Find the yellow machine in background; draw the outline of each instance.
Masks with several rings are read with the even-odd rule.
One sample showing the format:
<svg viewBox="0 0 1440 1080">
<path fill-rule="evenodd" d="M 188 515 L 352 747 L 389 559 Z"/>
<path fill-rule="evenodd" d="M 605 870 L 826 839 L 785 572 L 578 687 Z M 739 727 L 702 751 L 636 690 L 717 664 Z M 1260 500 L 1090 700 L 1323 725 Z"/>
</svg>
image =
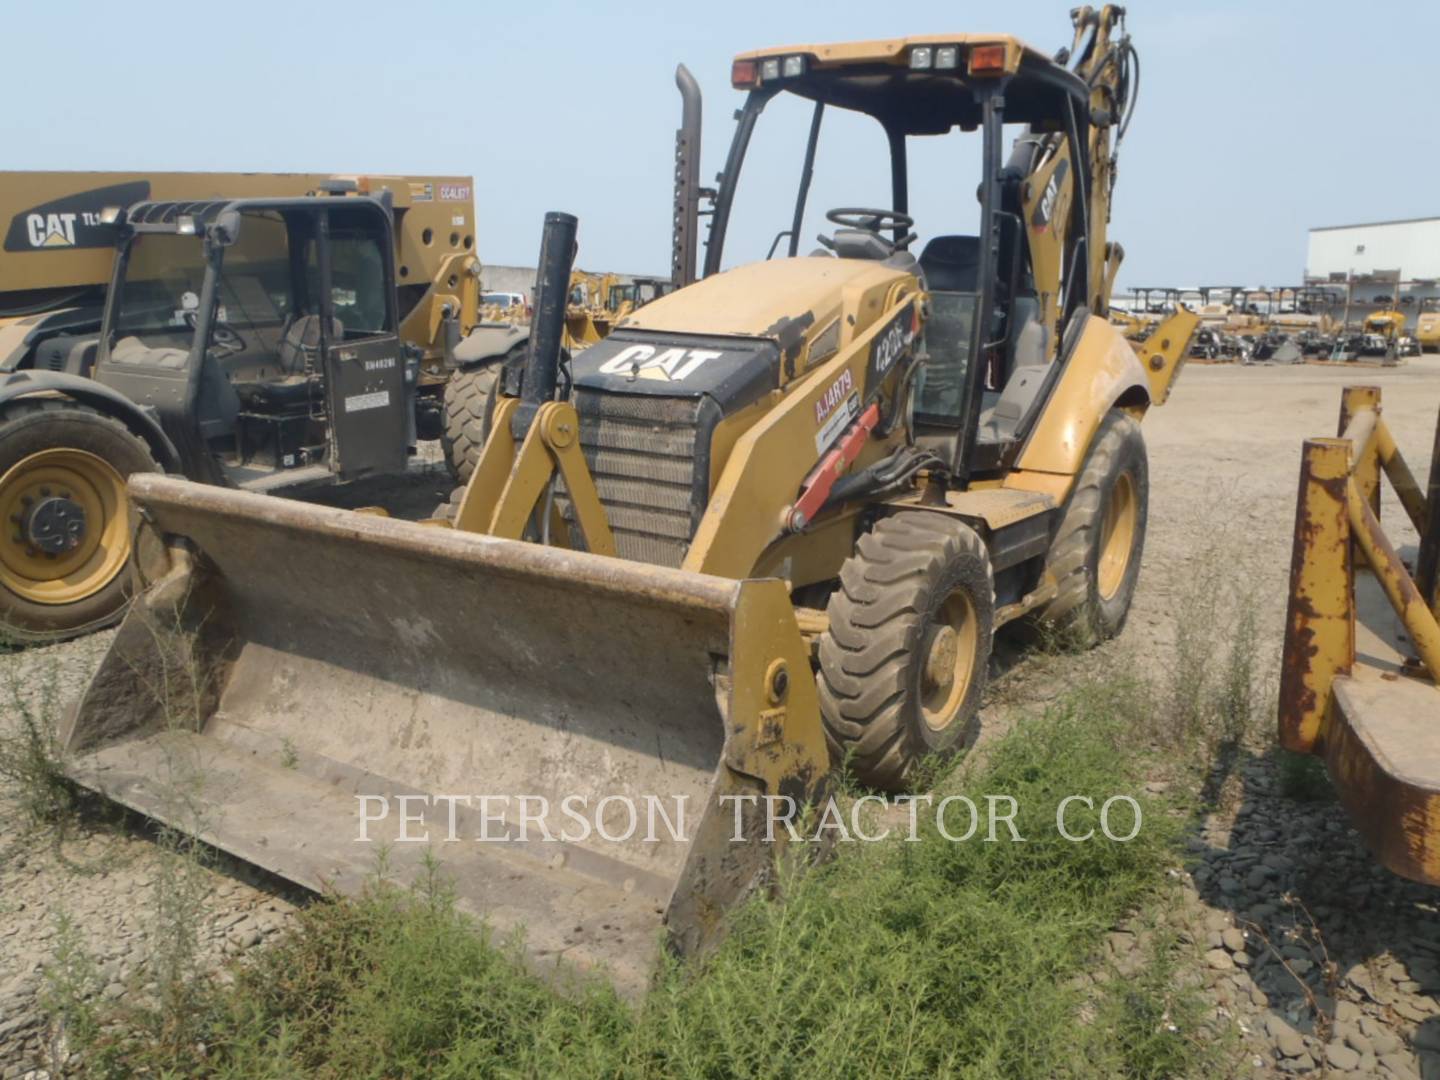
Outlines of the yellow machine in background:
<svg viewBox="0 0 1440 1080">
<path fill-rule="evenodd" d="M 1440 562 L 1440 456 L 1432 461 L 1427 492 L 1419 488 L 1385 421 L 1379 387 L 1347 387 L 1342 398 L 1338 438 L 1308 439 L 1303 450 L 1281 684 L 1278 737 L 1286 749 L 1323 756 L 1346 811 L 1379 860 L 1395 873 L 1440 886 L 1440 666 L 1440 596 L 1436 575 Z M 1379 516 L 1381 484 L 1387 478 L 1421 540 L 1412 571 L 1382 527 Z"/>
<path fill-rule="evenodd" d="M 609 335 L 617 314 L 608 304 L 610 293 L 622 280 L 615 274 L 596 274 L 575 270 L 571 274 L 565 320 L 566 330 L 564 347 L 572 353 L 596 343 Z"/>
<path fill-rule="evenodd" d="M 1392 348 L 1403 334 L 1406 324 L 1406 315 L 1400 311 L 1391 309 L 1374 312 L 1366 316 L 1363 322 L 1363 331 L 1383 337 Z"/>
<path fill-rule="evenodd" d="M 771 884 L 788 823 L 830 791 L 838 767 L 888 791 L 915 784 L 919 763 L 960 753 L 972 742 L 995 631 L 1031 615 L 1086 643 L 1107 639 L 1124 626 L 1140 569 L 1148 506 L 1148 465 L 1139 421 L 1171 392 L 1197 319 L 1181 308 L 1137 352 L 1106 319 L 1119 249 L 1106 241 L 1117 145 L 1133 108 L 1134 53 L 1119 8 L 1075 10 L 1073 47 L 1053 58 L 1003 34 L 952 34 L 764 50 L 735 57 L 731 83 L 745 94 L 698 274 L 700 91 L 684 67 L 676 73 L 686 107 L 677 145 L 674 269 L 680 288 L 620 320 L 601 342 L 563 359 L 577 220 L 547 215 L 524 368 L 497 395 L 486 441 L 449 528 L 364 516 L 157 477 L 135 477 L 130 494 L 172 551 L 171 571 L 125 621 L 65 734 L 71 777 L 308 887 L 361 888 L 373 848 L 355 844 L 356 799 L 398 793 L 513 793 L 536 797 L 529 840 L 439 847 L 461 902 L 502 932 L 524 926 L 528 953 L 544 968 L 602 966 L 623 989 L 643 988 L 662 941 L 691 954 L 717 939 L 730 906 Z M 800 256 L 810 170 L 786 215 L 789 251 L 720 271 L 750 135 L 778 95 L 814 110 L 804 160 L 814 161 L 827 110 L 846 109 L 888 131 L 890 205 L 828 209 L 823 254 Z M 981 162 L 979 216 L 969 188 L 929 222 L 911 218 L 905 154 L 911 139 L 965 140 Z M 152 688 L 180 656 L 207 688 L 197 715 L 170 726 Z M 685 805 L 683 829 L 626 830 L 630 810 L 652 798 Z M 156 777 L 201 772 L 200 803 L 175 801 Z M 578 836 L 561 811 L 567 797 L 597 813 L 604 827 Z M 402 876 L 419 866 L 427 844 L 393 844 L 392 865 Z M 792 171 L 767 160 L 743 171 L 765 185 Z M 467 839 L 482 825 L 474 806 L 450 807 Z M 371 837 L 394 841 L 399 821 L 373 814 Z M 535 821 L 570 841 L 545 844 Z"/>
<path fill-rule="evenodd" d="M 1422 352 L 1440 351 L 1440 311 L 1429 310 L 1421 312 L 1418 317 L 1415 334 L 1416 339 Z"/>
<path fill-rule="evenodd" d="M 315 174 L 61 173 L 0 173 L 0 504 L 7 525 L 0 535 L 0 639 L 47 640 L 95 629 L 119 618 L 127 597 L 133 523 L 125 504 L 124 479 L 134 471 L 156 470 L 268 490 L 349 479 L 378 467 L 403 468 L 417 439 L 441 435 L 443 399 L 453 368 L 497 362 L 507 346 L 477 333 L 478 284 L 473 186 L 469 177 L 340 176 Z M 325 385 L 345 361 L 315 324 L 322 297 L 299 280 L 283 234 L 289 228 L 294 252 L 309 221 L 305 200 L 355 227 L 352 235 L 335 234 L 331 299 L 339 320 L 392 340 L 383 371 L 404 375 L 404 386 L 389 387 L 378 367 L 354 402 L 327 401 Z M 396 421 L 354 434 L 342 465 L 337 431 L 349 428 L 352 405 L 370 420 L 385 413 Z M 230 240 L 228 272 L 214 276 L 215 295 L 203 292 L 207 260 Z M 193 328 L 211 322 L 217 337 L 191 356 Z M 195 380 L 180 389 L 148 380 L 161 369 Z M 384 220 L 347 213 L 335 198 L 378 209 Z M 226 432 L 240 432 L 239 442 L 216 455 L 207 446 Z M 127 345 L 163 337 L 166 355 Z M 188 396 L 188 414 L 164 412 Z M 225 222 L 247 224 L 231 238 Z M 223 216 L 227 202 L 244 208 Z"/>
</svg>

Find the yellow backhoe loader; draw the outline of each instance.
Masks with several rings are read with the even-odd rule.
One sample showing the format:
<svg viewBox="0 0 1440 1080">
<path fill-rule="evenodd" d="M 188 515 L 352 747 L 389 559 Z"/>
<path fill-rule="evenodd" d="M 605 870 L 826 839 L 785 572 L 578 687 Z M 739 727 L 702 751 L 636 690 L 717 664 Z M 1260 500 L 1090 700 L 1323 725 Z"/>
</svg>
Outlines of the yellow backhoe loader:
<svg viewBox="0 0 1440 1080">
<path fill-rule="evenodd" d="M 1106 318 L 1119 249 L 1106 241 L 1117 145 L 1130 116 L 1134 54 L 1118 7 L 1074 12 L 1074 45 L 1052 58 L 1009 36 L 954 34 L 761 50 L 735 58 L 731 83 L 746 96 L 714 201 L 700 276 L 699 88 L 682 66 L 673 268 L 682 287 L 624 318 L 604 341 L 560 361 L 577 223 L 566 213 L 546 216 L 525 367 L 508 375 L 452 527 L 429 527 L 145 475 L 131 480 L 134 503 L 172 551 L 172 568 L 126 619 L 65 732 L 71 777 L 308 887 L 356 888 L 374 866 L 374 840 L 389 841 L 391 868 L 408 875 L 431 849 L 455 879 L 461 903 L 503 930 L 524 926 L 528 951 L 540 966 L 603 967 L 622 989 L 643 987 L 662 942 L 690 954 L 716 939 L 728 907 L 771 881 L 776 858 L 797 848 L 802 810 L 822 802 L 840 765 L 886 791 L 913 784 L 920 762 L 961 752 L 972 739 L 995 631 L 1030 614 L 1094 643 L 1123 627 L 1139 573 L 1149 485 L 1140 418 L 1168 396 L 1197 320 L 1183 308 L 1161 324 L 1138 354 Z M 827 114 L 840 109 L 877 122 L 888 146 L 886 206 L 829 209 L 819 252 L 801 256 L 810 168 L 780 226 L 791 238 L 783 256 L 724 269 L 731 216 L 752 134 L 777 98 L 800 103 L 812 116 L 804 160 L 813 163 Z M 981 182 L 957 179 L 946 207 L 924 223 L 909 216 L 907 147 L 941 137 L 972 148 Z M 405 842 L 437 797 L 450 809 L 429 820 L 429 844 Z M 644 811 L 657 803 L 687 810 L 673 832 Z M 789 169 L 767 160 L 745 168 L 764 186 Z"/>
<path fill-rule="evenodd" d="M 1385 422 L 1379 387 L 1355 386 L 1343 391 L 1337 437 L 1307 440 L 1302 453 L 1279 708 L 1279 740 L 1286 749 L 1322 757 L 1350 818 L 1381 863 L 1396 873 L 1432 885 L 1440 885 L 1440 623 L 1440 424 L 1437 429 L 1427 488 L 1422 492 Z M 1382 480 L 1387 479 L 1421 539 L 1412 560 L 1404 559 L 1379 522 Z"/>
<path fill-rule="evenodd" d="M 416 440 L 445 436 L 458 474 L 471 447 L 444 430 L 443 396 L 455 385 L 523 347 L 523 333 L 477 324 L 478 291 L 473 184 L 468 177 L 337 176 L 318 174 L 84 173 L 0 172 L 0 499 L 0 640 L 55 640 L 118 620 L 127 599 L 133 523 L 125 507 L 124 478 L 135 471 L 158 469 L 204 480 L 274 490 L 404 467 Z M 365 392 L 391 395 L 384 405 L 346 412 L 346 402 L 327 400 L 325 381 L 343 362 L 301 307 L 319 305 L 319 272 L 317 221 L 326 214 L 343 216 L 351 230 L 327 245 L 334 311 L 353 339 L 360 325 L 396 338 L 402 354 L 389 357 L 400 383 Z M 248 226 L 238 247 L 205 233 L 228 203 Z M 216 268 L 214 298 L 203 290 L 211 255 L 224 249 L 229 266 Z M 213 339 L 197 336 L 203 299 L 217 306 L 205 319 Z M 380 212 L 349 214 L 335 198 L 349 198 Z M 146 221 L 130 211 L 147 207 Z"/>
</svg>

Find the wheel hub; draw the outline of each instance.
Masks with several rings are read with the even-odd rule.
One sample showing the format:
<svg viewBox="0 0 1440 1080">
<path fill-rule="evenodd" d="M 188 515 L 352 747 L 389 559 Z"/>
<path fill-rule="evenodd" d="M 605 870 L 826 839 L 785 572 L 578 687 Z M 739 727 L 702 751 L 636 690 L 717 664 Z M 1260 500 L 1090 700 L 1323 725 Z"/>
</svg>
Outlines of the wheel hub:
<svg viewBox="0 0 1440 1080">
<path fill-rule="evenodd" d="M 1096 584 L 1101 598 L 1108 601 L 1118 593 L 1129 568 L 1138 527 L 1138 497 L 1129 473 L 1122 473 L 1111 492 L 1102 521 Z"/>
<path fill-rule="evenodd" d="M 84 540 L 87 522 L 84 507 L 66 493 L 42 498 L 34 504 L 25 520 L 23 533 L 28 542 L 41 552 L 48 555 L 59 555 L 78 548 Z"/>
<path fill-rule="evenodd" d="M 920 707 L 922 720 L 932 730 L 938 732 L 950 726 L 965 700 L 972 682 L 977 658 L 978 622 L 972 602 L 963 590 L 955 590 L 939 607 L 932 617 L 922 648 L 923 661 L 920 672 Z"/>
<path fill-rule="evenodd" d="M 958 634 L 953 627 L 946 625 L 935 628 L 926 660 L 924 671 L 926 689 L 947 693 L 955 680 L 958 643 Z"/>
<path fill-rule="evenodd" d="M 0 474 L 0 588 L 24 601 L 36 604 L 69 604 L 96 594 L 117 577 L 130 556 L 130 523 L 125 500 L 125 478 L 105 460 L 86 451 L 68 447 L 52 447 L 27 456 Z"/>
</svg>

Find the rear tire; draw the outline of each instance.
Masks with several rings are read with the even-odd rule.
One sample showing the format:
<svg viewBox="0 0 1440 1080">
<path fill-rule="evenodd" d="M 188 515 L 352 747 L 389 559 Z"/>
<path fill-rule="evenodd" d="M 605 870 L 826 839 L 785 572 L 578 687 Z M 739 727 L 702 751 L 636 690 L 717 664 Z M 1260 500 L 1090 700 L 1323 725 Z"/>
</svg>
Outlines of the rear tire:
<svg viewBox="0 0 1440 1080">
<path fill-rule="evenodd" d="M 1148 459 L 1139 423 L 1124 413 L 1111 410 L 1097 432 L 1049 552 L 1047 567 L 1058 583 L 1058 594 L 1045 608 L 1040 618 L 1074 645 L 1088 648 L 1118 635 L 1126 622 L 1138 579 L 1148 517 Z"/>
<path fill-rule="evenodd" d="M 842 567 L 840 585 L 828 603 L 829 628 L 820 639 L 818 690 L 827 738 L 836 764 L 846 760 L 860 781 L 883 790 L 901 791 L 914 779 L 917 766 L 928 757 L 949 757 L 973 744 L 991 646 L 993 615 L 993 578 L 983 540 L 962 522 L 936 513 L 904 512 L 880 520 Z"/>
<path fill-rule="evenodd" d="M 135 520 L 124 486 L 131 473 L 160 470 L 148 447 L 122 423 L 91 408 L 64 399 L 21 400 L 0 408 L 0 579 L 0 638 L 27 644 L 64 640 L 119 621 L 134 585 L 130 569 Z M 77 528 L 72 549 L 48 554 L 34 538 L 41 526 L 34 514 L 48 501 L 53 522 L 57 506 Z"/>
</svg>

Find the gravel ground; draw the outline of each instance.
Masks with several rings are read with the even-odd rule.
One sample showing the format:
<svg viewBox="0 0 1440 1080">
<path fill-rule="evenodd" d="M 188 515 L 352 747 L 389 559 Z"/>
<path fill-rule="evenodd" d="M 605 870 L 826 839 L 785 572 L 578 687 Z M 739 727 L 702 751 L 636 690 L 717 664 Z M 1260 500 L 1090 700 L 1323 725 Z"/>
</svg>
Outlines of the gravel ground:
<svg viewBox="0 0 1440 1080">
<path fill-rule="evenodd" d="M 1219 766 L 1211 780 L 1220 810 L 1196 824 L 1180 883 L 1184 931 L 1194 947 L 1180 977 L 1204 988 L 1216 1016 L 1235 1031 L 1232 1076 L 1306 1075 L 1440 1078 L 1440 892 L 1400 880 L 1374 865 L 1335 803 L 1302 803 L 1280 795 L 1275 755 L 1259 744 Z M 1193 366 L 1183 374 L 1173 401 L 1146 421 L 1152 481 L 1148 542 L 1133 613 L 1123 636 L 1106 650 L 1154 667 L 1171 654 L 1178 608 L 1206 566 L 1224 558 L 1224 581 L 1239 581 L 1258 606 L 1261 634 L 1257 655 L 1273 664 L 1282 631 L 1299 451 L 1303 438 L 1333 434 L 1341 386 L 1360 382 L 1383 387 L 1388 420 L 1417 475 L 1424 477 L 1440 399 L 1440 358 L 1426 356 L 1395 369 Z M 0 789 L 0 1080 L 26 1076 L 48 1060 L 48 1035 L 36 1000 L 43 965 L 54 955 L 57 913 L 68 912 L 105 972 L 107 996 L 144 988 L 149 943 L 156 931 L 154 893 L 166 865 L 160 849 L 142 828 L 88 823 L 60 844 L 37 844 L 21 835 L 8 793 Z M 200 939 L 205 964 L 256 948 L 283 926 L 298 897 L 243 867 L 224 860 L 205 874 L 206 904 Z M 110 636 L 104 633 L 83 641 L 0 657 L 0 696 L 72 695 L 84 682 Z M 329 496 L 337 505 L 385 505 L 398 516 L 423 517 L 447 493 L 444 473 L 434 469 Z M 1042 661 L 1021 659 L 1003 683 L 1006 708 L 1045 700 L 1057 690 Z M 1145 932 L 1119 926 L 1109 939 L 1112 960 L 1122 971 L 1139 956 Z M 1393 502 L 1384 509 L 1392 537 L 1403 547 L 1416 541 Z"/>
</svg>

